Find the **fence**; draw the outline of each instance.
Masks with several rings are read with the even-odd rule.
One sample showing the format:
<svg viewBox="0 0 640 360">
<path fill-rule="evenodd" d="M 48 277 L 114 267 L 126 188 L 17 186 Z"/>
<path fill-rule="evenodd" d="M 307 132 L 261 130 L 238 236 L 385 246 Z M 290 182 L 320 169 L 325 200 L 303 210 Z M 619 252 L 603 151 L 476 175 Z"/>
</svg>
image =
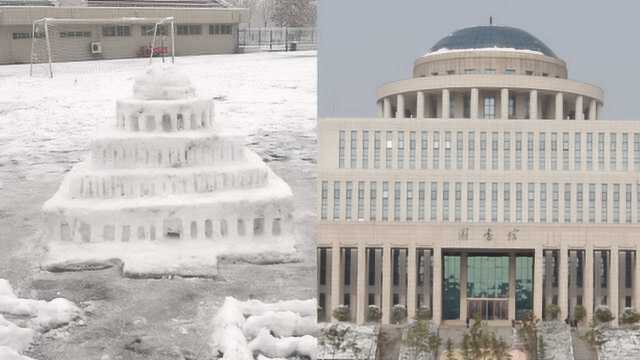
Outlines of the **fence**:
<svg viewBox="0 0 640 360">
<path fill-rule="evenodd" d="M 264 50 L 273 51 L 284 51 L 307 50 L 316 49 L 317 39 L 317 33 L 315 28 L 295 28 L 286 27 L 282 28 L 253 28 L 239 29 L 238 34 L 238 46 L 241 50 L 256 51 Z"/>
</svg>

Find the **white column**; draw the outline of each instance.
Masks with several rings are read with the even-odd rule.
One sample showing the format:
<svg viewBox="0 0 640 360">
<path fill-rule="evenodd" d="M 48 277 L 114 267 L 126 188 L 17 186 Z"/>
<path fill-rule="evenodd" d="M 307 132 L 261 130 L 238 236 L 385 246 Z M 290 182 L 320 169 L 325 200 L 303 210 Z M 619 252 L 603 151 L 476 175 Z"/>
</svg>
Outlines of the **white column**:
<svg viewBox="0 0 640 360">
<path fill-rule="evenodd" d="M 442 252 L 440 247 L 434 247 L 433 252 L 433 257 L 432 261 L 433 267 L 433 284 L 432 295 L 433 299 L 432 308 L 432 320 L 434 324 L 439 325 L 441 321 L 442 317 Z"/>
<path fill-rule="evenodd" d="M 467 279 L 468 271 L 468 257 L 466 253 L 462 253 L 460 257 L 460 312 L 460 320 L 466 321 L 468 316 L 467 305 L 467 298 L 468 296 L 467 291 L 467 287 L 468 277 Z"/>
<path fill-rule="evenodd" d="M 537 90 L 531 90 L 530 92 L 529 105 L 529 118 L 532 119 L 538 119 L 538 94 Z"/>
<path fill-rule="evenodd" d="M 541 319 L 543 318 L 543 310 L 542 306 L 543 302 L 543 275 L 544 271 L 543 266 L 543 251 L 542 247 L 535 247 L 534 266 L 534 272 L 533 311 L 536 318 Z"/>
<path fill-rule="evenodd" d="M 636 310 L 636 311 L 640 311 L 640 244 L 638 244 L 635 249 L 634 268 L 634 272 L 632 280 L 633 288 L 633 304 Z"/>
<path fill-rule="evenodd" d="M 383 114 L 384 118 L 390 118 L 392 117 L 391 110 L 391 103 L 389 98 L 387 97 L 386 96 L 383 100 Z"/>
<path fill-rule="evenodd" d="M 411 244 L 408 249 L 407 270 L 407 314 L 409 319 L 415 318 L 416 312 L 416 248 L 415 244 Z"/>
<path fill-rule="evenodd" d="M 366 299 L 366 249 L 363 243 L 358 246 L 357 253 L 357 281 L 356 298 L 357 302 L 356 307 L 356 322 L 359 324 L 364 324 L 366 321 L 367 304 Z"/>
<path fill-rule="evenodd" d="M 591 99 L 589 105 L 589 120 L 596 120 L 597 118 L 597 103 L 595 99 Z"/>
<path fill-rule="evenodd" d="M 507 88 L 503 88 L 502 90 L 501 88 L 501 113 L 500 115 L 501 119 L 506 120 L 508 119 L 509 90 Z"/>
<path fill-rule="evenodd" d="M 563 118 L 563 93 L 559 92 L 557 94 L 556 92 L 555 107 L 555 119 L 558 120 L 562 120 Z"/>
<path fill-rule="evenodd" d="M 397 97 L 397 105 L 396 118 L 405 118 L 405 98 L 403 94 L 398 94 Z"/>
<path fill-rule="evenodd" d="M 377 116 L 381 118 L 384 117 L 384 105 L 383 101 L 379 100 L 378 102 L 377 100 Z"/>
<path fill-rule="evenodd" d="M 612 322 L 613 327 L 618 325 L 619 309 L 619 250 L 617 245 L 612 245 L 610 251 L 609 293 L 609 307 L 614 318 Z"/>
<path fill-rule="evenodd" d="M 442 119 L 448 119 L 450 114 L 449 115 L 450 99 L 450 94 L 448 89 L 443 89 L 442 92 Z"/>
<path fill-rule="evenodd" d="M 575 119 L 578 120 L 584 120 L 583 105 L 583 96 L 579 95 L 580 96 L 577 96 L 575 104 L 575 114 L 576 112 Z"/>
<path fill-rule="evenodd" d="M 568 277 L 568 250 L 567 245 L 563 243 L 560 249 L 559 260 L 559 287 L 558 289 L 559 293 L 558 300 L 560 308 L 560 316 L 559 320 L 565 320 L 568 316 L 568 290 L 569 286 Z"/>
<path fill-rule="evenodd" d="M 516 257 L 514 253 L 509 254 L 509 292 L 508 297 L 509 295 L 508 318 L 510 320 L 516 320 Z"/>
<path fill-rule="evenodd" d="M 583 303 L 586 310 L 587 318 L 586 317 L 587 323 L 591 320 L 593 316 L 594 280 L 594 253 L 592 245 L 587 245 L 585 252 L 584 280 L 584 296 Z"/>
<path fill-rule="evenodd" d="M 383 257 L 382 261 L 383 265 L 382 282 L 382 324 L 390 324 L 391 298 L 391 249 L 389 245 L 385 244 L 383 248 Z"/>
<path fill-rule="evenodd" d="M 328 314 L 330 314 L 332 321 L 336 321 L 333 317 L 333 310 L 337 308 L 340 304 L 340 284 L 341 286 L 340 277 L 340 262 L 341 254 L 340 247 L 336 244 L 332 245 L 331 268 L 331 299 L 330 306 L 328 310 Z M 232 228 L 234 226 L 229 226 Z"/>
<path fill-rule="evenodd" d="M 473 88 L 471 89 L 470 102 L 470 115 L 471 119 L 477 119 L 478 117 L 479 96 L 479 89 L 477 88 Z"/>
<path fill-rule="evenodd" d="M 417 92 L 416 109 L 416 117 L 419 119 L 424 118 L 425 112 L 425 95 L 423 91 L 419 91 Z"/>
</svg>

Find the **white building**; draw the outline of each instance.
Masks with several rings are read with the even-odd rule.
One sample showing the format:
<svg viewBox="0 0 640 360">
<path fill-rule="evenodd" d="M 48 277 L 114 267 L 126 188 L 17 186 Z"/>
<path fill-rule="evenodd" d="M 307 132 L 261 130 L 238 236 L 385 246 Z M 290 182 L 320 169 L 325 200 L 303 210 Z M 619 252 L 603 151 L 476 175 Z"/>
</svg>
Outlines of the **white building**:
<svg viewBox="0 0 640 360">
<path fill-rule="evenodd" d="M 601 120 L 604 92 L 596 86 L 568 79 L 567 65 L 542 42 L 521 29 L 497 26 L 478 26 L 457 31 L 439 41 L 428 53 L 415 61 L 412 78 L 382 85 L 377 92 L 378 118 L 324 118 L 319 121 L 320 147 L 318 201 L 319 228 L 318 255 L 319 305 L 325 320 L 330 320 L 333 309 L 343 304 L 349 307 L 352 321 L 366 322 L 367 305 L 381 306 L 383 323 L 390 322 L 393 305 L 405 306 L 410 319 L 421 306 L 431 309 L 436 323 L 458 324 L 477 313 L 490 322 L 506 323 L 530 310 L 540 319 L 547 304 L 559 304 L 562 319 L 572 317 L 577 303 L 585 306 L 589 319 L 597 306 L 606 304 L 617 318 L 626 307 L 640 308 L 640 266 L 636 266 L 640 231 L 640 122 Z"/>
</svg>

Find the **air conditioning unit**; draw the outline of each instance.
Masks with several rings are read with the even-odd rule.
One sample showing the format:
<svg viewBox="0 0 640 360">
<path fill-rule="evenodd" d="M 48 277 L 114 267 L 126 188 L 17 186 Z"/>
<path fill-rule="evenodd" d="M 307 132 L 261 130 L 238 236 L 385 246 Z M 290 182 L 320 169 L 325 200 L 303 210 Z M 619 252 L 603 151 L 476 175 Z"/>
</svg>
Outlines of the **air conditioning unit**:
<svg viewBox="0 0 640 360">
<path fill-rule="evenodd" d="M 94 54 L 101 54 L 102 52 L 102 47 L 100 42 L 91 42 L 91 53 Z"/>
</svg>

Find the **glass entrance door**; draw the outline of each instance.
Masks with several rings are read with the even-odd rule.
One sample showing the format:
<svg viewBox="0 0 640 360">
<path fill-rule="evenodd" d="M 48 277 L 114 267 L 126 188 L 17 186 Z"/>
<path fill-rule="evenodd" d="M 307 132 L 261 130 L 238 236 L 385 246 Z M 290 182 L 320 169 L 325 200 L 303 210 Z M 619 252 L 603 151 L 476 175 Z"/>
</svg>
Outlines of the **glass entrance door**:
<svg viewBox="0 0 640 360">
<path fill-rule="evenodd" d="M 477 299 L 469 298 L 467 301 L 467 311 L 469 317 L 473 319 L 478 313 L 482 320 L 508 320 L 508 299 Z"/>
</svg>

